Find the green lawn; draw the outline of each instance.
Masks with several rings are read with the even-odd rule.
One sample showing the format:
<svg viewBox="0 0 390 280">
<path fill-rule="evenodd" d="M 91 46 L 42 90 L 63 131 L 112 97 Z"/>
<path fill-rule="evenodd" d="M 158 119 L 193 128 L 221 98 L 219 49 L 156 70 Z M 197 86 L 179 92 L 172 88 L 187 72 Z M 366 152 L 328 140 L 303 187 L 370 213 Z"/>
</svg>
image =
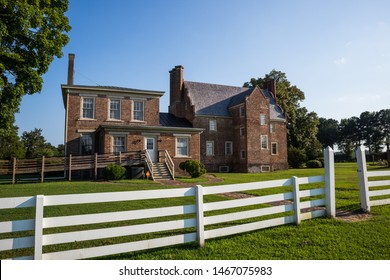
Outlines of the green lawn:
<svg viewBox="0 0 390 280">
<path fill-rule="evenodd" d="M 194 244 L 190 244 L 153 250 L 123 254 L 103 258 L 116 259 L 390 259 L 390 205 L 372 207 L 371 217 L 363 221 L 350 222 L 336 219 L 322 218 L 304 221 L 299 226 L 293 225 L 281 226 L 233 236 L 211 240 L 206 240 L 205 248 L 199 248 Z M 0 197 L 27 196 L 42 194 L 46 195 L 80 193 L 108 192 L 170 188 L 174 186 L 163 186 L 155 182 L 143 180 L 128 180 L 115 182 L 65 182 L 27 183 L 12 185 L 0 184 Z M 144 201 L 110 203 L 104 206 L 93 204 L 83 208 L 76 206 L 45 207 L 45 216 L 71 215 L 94 212 L 119 211 L 152 207 L 160 207 L 195 203 L 192 198 L 179 198 L 162 201 L 157 199 Z M 360 206 L 356 164 L 348 163 L 344 164 L 336 164 L 336 206 L 338 210 L 348 211 L 359 213 Z M 304 177 L 322 175 L 324 169 L 291 169 L 291 170 L 257 174 L 244 174 L 222 173 L 214 175 L 224 180 L 220 184 L 230 184 L 288 178 L 292 176 Z M 15 210 L 0 211 L 0 221 L 32 218 L 34 214 L 30 209 L 19 209 Z M 199 180 L 178 178 L 184 182 L 207 186 L 207 181 L 204 177 Z M 121 242 L 143 239 L 146 235 L 117 239 Z M 205 202 L 227 199 L 220 196 L 205 196 Z M 111 244 L 114 240 L 108 239 L 94 242 L 93 246 Z M 66 244 L 43 250 L 71 249 L 73 245 Z M 90 226 L 81 226 L 76 228 L 64 229 L 68 231 L 95 228 Z M 0 259 L 10 257 L 10 252 L 0 252 Z M 116 223 L 115 226 L 134 224 L 141 221 Z M 147 235 L 152 238 L 167 234 L 167 232 Z M 159 219 L 149 219 L 145 222 L 162 221 L 168 219 L 164 217 Z M 47 229 L 45 233 L 56 232 L 56 229 Z M 9 238 L 7 234 L 0 234 L 0 238 Z M 258 195 L 255 191 L 247 193 Z M 32 253 L 27 250 L 24 254 Z"/>
</svg>

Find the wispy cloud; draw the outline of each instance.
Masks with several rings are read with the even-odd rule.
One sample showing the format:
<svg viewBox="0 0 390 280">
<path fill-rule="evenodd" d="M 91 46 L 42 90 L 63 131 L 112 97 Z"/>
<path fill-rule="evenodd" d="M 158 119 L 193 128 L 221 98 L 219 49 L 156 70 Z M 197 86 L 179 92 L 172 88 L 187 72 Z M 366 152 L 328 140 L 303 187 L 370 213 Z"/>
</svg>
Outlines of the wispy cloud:
<svg viewBox="0 0 390 280">
<path fill-rule="evenodd" d="M 345 57 L 341 57 L 341 58 L 334 60 L 334 64 L 338 65 L 342 65 L 346 64 L 347 60 Z"/>
</svg>

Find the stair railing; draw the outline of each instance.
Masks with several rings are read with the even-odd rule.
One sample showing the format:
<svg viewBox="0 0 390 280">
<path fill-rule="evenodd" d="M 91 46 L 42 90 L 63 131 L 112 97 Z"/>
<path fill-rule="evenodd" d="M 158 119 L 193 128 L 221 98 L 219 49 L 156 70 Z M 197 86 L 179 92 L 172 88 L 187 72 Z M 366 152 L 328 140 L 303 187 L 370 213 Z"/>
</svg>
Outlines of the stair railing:
<svg viewBox="0 0 390 280">
<path fill-rule="evenodd" d="M 175 179 L 174 174 L 175 167 L 172 159 L 169 154 L 167 150 L 163 151 L 165 152 L 165 161 L 167 165 L 168 169 L 169 170 L 173 180 Z"/>
<path fill-rule="evenodd" d="M 150 156 L 147 150 L 145 150 L 145 161 L 148 169 L 150 173 L 150 175 L 152 179 L 153 180 L 154 180 L 153 175 L 154 174 L 153 171 L 153 164 L 151 160 Z"/>
</svg>

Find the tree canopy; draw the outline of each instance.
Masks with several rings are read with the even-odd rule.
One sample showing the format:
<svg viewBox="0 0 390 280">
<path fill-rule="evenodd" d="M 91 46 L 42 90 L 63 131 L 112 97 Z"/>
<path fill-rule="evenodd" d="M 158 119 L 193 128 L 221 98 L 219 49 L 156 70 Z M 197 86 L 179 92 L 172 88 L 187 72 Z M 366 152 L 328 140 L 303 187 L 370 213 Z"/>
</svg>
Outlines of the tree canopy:
<svg viewBox="0 0 390 280">
<path fill-rule="evenodd" d="M 46 0 L 35 1 L 19 0 L 0 0 L 0 112 L 0 135 L 11 134 L 13 129 L 14 119 L 14 114 L 18 111 L 23 94 L 33 94 L 41 91 L 43 82 L 42 75 L 47 72 L 49 66 L 55 57 L 62 57 L 62 48 L 68 43 L 69 39 L 66 33 L 71 29 L 68 19 L 65 14 L 68 8 L 68 0 L 58 0 L 54 1 Z"/>
</svg>

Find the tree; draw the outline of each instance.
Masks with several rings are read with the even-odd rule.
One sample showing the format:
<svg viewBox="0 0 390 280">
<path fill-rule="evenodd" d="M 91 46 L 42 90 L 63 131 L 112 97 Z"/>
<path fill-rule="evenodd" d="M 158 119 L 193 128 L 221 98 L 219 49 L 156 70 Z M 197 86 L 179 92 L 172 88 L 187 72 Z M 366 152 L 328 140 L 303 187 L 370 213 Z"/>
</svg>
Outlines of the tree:
<svg viewBox="0 0 390 280">
<path fill-rule="evenodd" d="M 359 122 L 360 128 L 361 136 L 365 146 L 369 149 L 369 153 L 373 156 L 373 162 L 374 160 L 374 155 L 382 151 L 383 137 L 382 129 L 380 125 L 379 116 L 378 112 L 370 112 L 366 111 L 366 112 L 361 113 L 360 118 L 360 124 Z"/>
<path fill-rule="evenodd" d="M 62 48 L 68 43 L 69 39 L 66 33 L 70 31 L 69 19 L 64 15 L 68 8 L 68 0 L 44 1 L 0 0 L 0 58 L 0 135 L 11 134 L 14 122 L 14 115 L 18 110 L 23 95 L 28 94 L 30 95 L 41 91 L 42 87 L 42 75 L 47 72 L 49 66 L 55 57 L 62 57 Z"/>
<path fill-rule="evenodd" d="M 58 156 L 58 152 L 57 148 L 56 148 L 46 141 L 43 135 L 42 134 L 42 129 L 39 129 L 35 128 L 35 129 L 29 132 L 23 132 L 23 133 L 21 138 L 25 148 L 26 158 L 30 159 L 44 156 L 49 157 Z"/>
<path fill-rule="evenodd" d="M 333 119 L 319 118 L 319 123 L 318 127 L 317 138 L 322 145 L 323 148 L 330 147 L 334 150 L 334 145 L 339 142 L 339 123 L 338 121 Z"/>
<path fill-rule="evenodd" d="M 339 126 L 340 136 L 338 140 L 338 146 L 347 156 L 348 160 L 350 160 L 356 148 L 360 146 L 361 144 L 360 119 L 356 117 L 352 117 L 347 119 L 342 119 Z"/>
<path fill-rule="evenodd" d="M 0 159 L 6 159 L 8 160 L 14 158 L 24 158 L 25 156 L 24 146 L 20 139 L 18 135 L 18 127 L 14 126 L 13 126 L 10 132 L 6 135 L 0 135 Z"/>
</svg>

